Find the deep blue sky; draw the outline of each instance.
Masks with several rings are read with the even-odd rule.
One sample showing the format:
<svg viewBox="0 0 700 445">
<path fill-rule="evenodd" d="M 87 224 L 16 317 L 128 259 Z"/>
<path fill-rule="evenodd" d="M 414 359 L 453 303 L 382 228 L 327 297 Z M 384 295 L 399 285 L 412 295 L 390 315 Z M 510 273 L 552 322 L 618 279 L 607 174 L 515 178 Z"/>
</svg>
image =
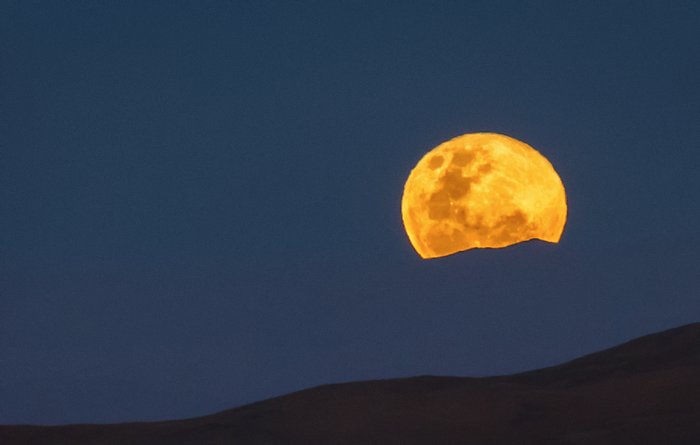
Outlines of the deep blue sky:
<svg viewBox="0 0 700 445">
<path fill-rule="evenodd" d="M 700 319 L 700 3 L 693 1 L 510 2 L 200 1 L 0 1 L 0 423 L 110 422 L 195 416 L 323 383 L 427 374 L 487 376 L 549 365 L 643 334 Z M 425 152 L 446 139 L 477 130 L 501 132 L 530 143 L 551 160 L 568 190 L 569 222 L 560 245 L 532 242 L 501 250 L 474 251 L 422 262 L 409 244 L 399 216 L 404 178 Z"/>
</svg>

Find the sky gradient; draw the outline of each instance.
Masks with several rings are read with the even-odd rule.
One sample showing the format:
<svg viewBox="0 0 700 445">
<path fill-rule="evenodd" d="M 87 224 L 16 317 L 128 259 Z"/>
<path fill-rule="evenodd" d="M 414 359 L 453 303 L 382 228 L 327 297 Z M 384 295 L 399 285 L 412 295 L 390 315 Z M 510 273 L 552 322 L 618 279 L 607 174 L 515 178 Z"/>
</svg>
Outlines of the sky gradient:
<svg viewBox="0 0 700 445">
<path fill-rule="evenodd" d="M 118 422 L 196 416 L 324 383 L 425 374 L 475 376 L 509 373 L 554 364 L 648 332 L 700 320 L 700 35 L 700 2 L 579 2 L 139 1 L 0 1 L 0 423 Z M 478 250 L 424 262 L 412 249 L 401 223 L 400 204 L 403 184 L 413 166 L 431 147 L 460 134 L 481 131 L 504 133 L 534 146 L 552 162 L 567 190 L 569 218 L 561 243 L 530 242 L 500 250 Z"/>
</svg>

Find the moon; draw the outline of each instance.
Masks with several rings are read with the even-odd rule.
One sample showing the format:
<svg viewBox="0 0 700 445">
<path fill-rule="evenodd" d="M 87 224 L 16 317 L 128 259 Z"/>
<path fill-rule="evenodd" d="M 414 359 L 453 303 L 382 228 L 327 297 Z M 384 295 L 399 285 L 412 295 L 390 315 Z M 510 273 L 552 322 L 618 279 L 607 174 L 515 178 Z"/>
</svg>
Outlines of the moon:
<svg viewBox="0 0 700 445">
<path fill-rule="evenodd" d="M 535 149 L 525 143 L 511 137 L 494 133 L 474 133 L 460 136 L 443 143 L 426 154 L 411 172 L 405 184 L 401 206 L 403 223 L 411 243 L 419 255 L 424 259 L 440 257 L 475 248 L 500 248 L 533 239 L 556 243 L 560 240 L 567 219 L 567 207 L 565 189 L 559 176 L 549 161 Z"/>
</svg>

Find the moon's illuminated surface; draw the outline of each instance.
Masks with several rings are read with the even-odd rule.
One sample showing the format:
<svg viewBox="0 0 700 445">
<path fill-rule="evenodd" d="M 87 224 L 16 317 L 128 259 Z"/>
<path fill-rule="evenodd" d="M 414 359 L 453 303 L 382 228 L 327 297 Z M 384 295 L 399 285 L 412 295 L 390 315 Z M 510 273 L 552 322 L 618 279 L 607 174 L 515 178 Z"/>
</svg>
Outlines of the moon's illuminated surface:
<svg viewBox="0 0 700 445">
<path fill-rule="evenodd" d="M 565 191 L 561 180 L 549 161 L 532 147 L 511 137 L 493 133 L 476 133 L 463 135 L 441 144 L 425 155 L 411 172 L 405 184 L 402 202 L 402 218 L 410 241 L 422 258 L 435 258 L 474 248 L 494 248 L 503 247 L 535 238 L 554 243 L 559 241 L 566 222 L 567 210 Z"/>
</svg>

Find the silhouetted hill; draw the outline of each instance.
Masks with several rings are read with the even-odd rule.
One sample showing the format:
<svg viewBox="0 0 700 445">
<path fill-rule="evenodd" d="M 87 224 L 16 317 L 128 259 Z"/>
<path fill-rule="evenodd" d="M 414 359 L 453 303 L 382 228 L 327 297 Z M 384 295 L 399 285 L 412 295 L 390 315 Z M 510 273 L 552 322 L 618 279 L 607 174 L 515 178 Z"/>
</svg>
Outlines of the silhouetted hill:
<svg viewBox="0 0 700 445">
<path fill-rule="evenodd" d="M 536 444 L 589 445 L 624 445 L 629 444 L 700 445 L 700 322 L 640 338 L 610 349 L 583 357 L 561 365 L 515 375 L 485 378 L 423 377 L 326 385 L 259 402 L 208 416 L 180 421 L 108 425 L 34 426 L 0 426 L 0 445 L 130 444 L 343 445 L 347 444 L 508 445 Z"/>
</svg>

